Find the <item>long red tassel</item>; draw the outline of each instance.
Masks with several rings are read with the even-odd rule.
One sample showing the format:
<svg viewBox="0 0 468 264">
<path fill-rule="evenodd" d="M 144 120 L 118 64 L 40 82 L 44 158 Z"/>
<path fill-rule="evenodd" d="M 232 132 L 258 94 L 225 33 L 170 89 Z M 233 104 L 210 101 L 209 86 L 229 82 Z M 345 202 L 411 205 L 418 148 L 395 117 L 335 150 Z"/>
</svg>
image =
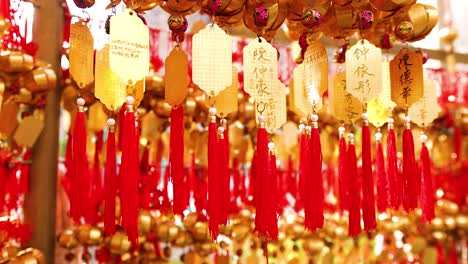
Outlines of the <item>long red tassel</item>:
<svg viewBox="0 0 468 264">
<path fill-rule="evenodd" d="M 88 195 L 89 181 L 89 171 L 86 148 L 87 144 L 86 135 L 85 118 L 84 107 L 85 101 L 82 97 L 77 99 L 78 109 L 73 128 L 73 154 L 74 164 L 73 168 L 74 170 L 71 188 L 72 188 L 72 196 L 70 200 L 70 210 L 71 216 L 77 224 L 81 224 L 81 219 L 93 208 L 89 208 L 89 203 L 83 201 L 87 199 Z"/>
<path fill-rule="evenodd" d="M 116 211 L 115 202 L 117 190 L 116 161 L 115 127 L 115 121 L 113 118 L 109 118 L 107 122 L 108 130 L 107 143 L 106 150 L 106 158 L 104 186 L 104 229 L 107 236 L 113 235 L 116 230 L 115 220 L 116 216 Z"/>
<path fill-rule="evenodd" d="M 402 201 L 402 190 L 403 186 L 399 181 L 399 174 L 397 164 L 396 138 L 395 131 L 393 127 L 393 119 L 389 118 L 388 123 L 387 147 L 386 151 L 387 155 L 387 174 L 389 186 L 388 194 L 390 205 L 393 210 L 397 210 L 400 208 Z"/>
<path fill-rule="evenodd" d="M 374 187 L 374 181 L 372 171 L 371 144 L 371 140 L 370 129 L 368 123 L 368 117 L 366 112 L 362 116 L 364 124 L 362 128 L 362 205 L 364 225 L 364 229 L 367 231 L 375 230 L 376 226 L 375 200 Z"/>
<path fill-rule="evenodd" d="M 268 183 L 268 167 L 269 163 L 268 142 L 268 135 L 266 130 L 264 127 L 264 119 L 262 115 L 260 118 L 259 126 L 257 130 L 256 163 L 256 182 L 255 203 L 256 207 L 255 224 L 255 229 L 259 234 L 261 236 L 268 237 L 268 223 L 267 216 L 268 206 L 267 202 L 268 188 L 267 181 Z"/>
<path fill-rule="evenodd" d="M 430 222 L 435 216 L 434 207 L 435 209 L 435 204 L 434 191 L 432 182 L 431 163 L 430 159 L 429 152 L 426 145 L 427 136 L 423 134 L 421 137 L 422 146 L 420 154 L 421 172 L 422 180 L 421 189 L 422 187 L 421 194 L 422 216 L 421 218 L 423 222 Z"/>
<path fill-rule="evenodd" d="M 229 204 L 230 200 L 230 179 L 229 156 L 229 146 L 228 131 L 226 125 L 226 120 L 222 118 L 222 126 L 218 127 L 219 137 L 219 150 L 220 162 L 219 171 L 220 183 L 219 187 L 221 191 L 221 204 L 225 205 Z M 229 213 L 229 206 L 221 206 L 221 211 L 220 224 L 224 225 L 227 224 Z"/>
<path fill-rule="evenodd" d="M 137 134 L 137 124 L 135 118 L 133 106 L 134 98 L 129 95 L 126 99 L 127 110 L 125 113 L 122 141 L 122 153 L 121 176 L 120 184 L 121 202 L 121 211 L 122 225 L 126 232 L 130 241 L 135 245 L 138 244 L 138 226 L 139 192 L 138 187 L 140 170 L 139 169 L 139 152 L 138 150 L 139 142 Z"/>
<path fill-rule="evenodd" d="M 174 213 L 183 216 L 183 211 L 188 207 L 188 197 L 186 189 L 188 188 L 184 171 L 184 109 L 182 105 L 177 107 L 173 107 L 171 111 L 170 136 L 170 151 L 169 155 L 170 173 L 173 184 L 173 209 Z"/>
<path fill-rule="evenodd" d="M 324 193 L 322 169 L 322 158 L 320 138 L 318 127 L 318 117 L 315 113 L 312 117 L 312 124 L 310 141 L 308 150 L 310 157 L 308 161 L 310 165 L 309 170 L 312 172 L 306 177 L 310 177 L 310 182 L 306 179 L 306 186 L 310 187 L 310 189 L 304 189 L 307 199 L 304 201 L 305 217 L 305 227 L 312 231 L 316 230 L 323 227 L 324 219 L 323 211 L 324 205 Z M 306 192 L 310 193 L 309 197 Z"/>
<path fill-rule="evenodd" d="M 360 218 L 361 218 L 360 211 L 360 193 L 358 181 L 358 173 L 357 164 L 356 151 L 354 143 L 354 135 L 350 133 L 349 136 L 349 141 L 347 153 L 347 167 L 346 173 L 349 173 L 350 184 L 349 185 L 348 193 L 350 201 L 349 202 L 349 220 L 348 225 L 349 229 L 348 232 L 349 236 L 353 237 L 357 237 L 361 231 Z"/>
<path fill-rule="evenodd" d="M 278 240 L 278 220 L 277 215 L 279 207 L 278 206 L 278 200 L 277 179 L 278 175 L 277 174 L 276 157 L 273 150 L 274 145 L 271 144 L 269 160 L 269 173 L 268 177 L 269 177 L 268 181 L 263 184 L 268 185 L 269 192 L 268 193 L 269 197 L 267 201 L 268 209 L 267 215 L 268 229 L 267 227 L 268 233 L 268 238 L 272 240 Z"/>
<path fill-rule="evenodd" d="M 219 233 L 219 226 L 221 222 L 220 216 L 221 206 L 222 206 L 220 202 L 221 196 L 220 184 L 219 169 L 218 137 L 217 133 L 216 116 L 216 108 L 210 108 L 210 122 L 208 128 L 208 195 L 209 217 L 209 229 L 213 240 L 217 240 L 216 239 Z"/>
<path fill-rule="evenodd" d="M 346 162 L 346 151 L 347 147 L 346 140 L 344 135 L 345 129 L 344 127 L 339 127 L 339 142 L 338 163 L 338 167 L 339 189 L 339 206 L 341 213 L 348 209 L 349 199 L 347 196 L 348 182 L 345 176 L 346 176 L 345 170 L 347 169 Z"/>
<path fill-rule="evenodd" d="M 388 188 L 388 183 L 385 168 L 385 164 L 383 152 L 382 141 L 381 143 L 382 134 L 378 131 L 375 136 L 376 140 L 376 163 L 377 185 L 378 194 L 377 199 L 377 203 L 378 211 L 381 213 L 385 212 L 388 207 L 389 209 Z"/>
<path fill-rule="evenodd" d="M 413 210 L 417 208 L 417 195 L 418 191 L 416 173 L 417 173 L 415 161 L 414 144 L 413 136 L 410 127 L 409 118 L 405 118 L 405 128 L 403 132 L 403 168 L 404 190 L 404 196 L 403 203 L 405 211 L 408 212 Z"/>
</svg>

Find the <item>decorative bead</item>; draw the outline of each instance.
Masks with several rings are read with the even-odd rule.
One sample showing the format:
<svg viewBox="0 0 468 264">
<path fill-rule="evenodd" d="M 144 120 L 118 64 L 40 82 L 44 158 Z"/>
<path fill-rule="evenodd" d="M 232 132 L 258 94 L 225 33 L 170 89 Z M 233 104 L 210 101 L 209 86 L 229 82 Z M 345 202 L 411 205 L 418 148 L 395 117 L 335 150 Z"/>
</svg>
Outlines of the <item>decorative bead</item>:
<svg viewBox="0 0 468 264">
<path fill-rule="evenodd" d="M 387 124 L 393 124 L 394 123 L 394 119 L 392 118 L 388 118 L 387 122 L 389 123 Z"/>
<path fill-rule="evenodd" d="M 269 142 L 268 145 L 269 150 L 273 150 L 275 146 L 274 142 Z"/>
<path fill-rule="evenodd" d="M 216 114 L 216 108 L 212 107 L 210 107 L 209 112 L 210 117 L 211 116 L 215 116 Z"/>
<path fill-rule="evenodd" d="M 319 27 L 322 21 L 322 17 L 320 13 L 317 9 L 312 9 L 308 8 L 310 9 L 305 10 L 301 19 L 302 24 L 306 27 L 310 29 L 315 29 Z"/>
<path fill-rule="evenodd" d="M 299 127 L 298 127 L 300 132 L 301 132 L 305 129 L 305 125 L 301 123 L 300 125 L 299 123 Z"/>
<path fill-rule="evenodd" d="M 345 130 L 345 128 L 341 126 L 338 128 L 338 130 L 340 134 L 344 134 Z"/>
<path fill-rule="evenodd" d="M 307 38 L 307 33 L 302 33 L 300 36 L 298 41 L 299 45 L 303 51 L 304 50 L 307 49 L 308 45 Z"/>
<path fill-rule="evenodd" d="M 115 119 L 111 118 L 109 118 L 106 123 L 107 123 L 107 126 L 115 126 L 116 122 Z"/>
<path fill-rule="evenodd" d="M 80 97 L 76 100 L 77 105 L 80 106 L 84 106 L 85 104 L 85 99 Z"/>
<path fill-rule="evenodd" d="M 306 131 L 309 135 L 311 133 L 312 127 L 310 126 L 306 126 Z"/>
<path fill-rule="evenodd" d="M 409 123 L 411 121 L 409 116 L 405 116 L 404 121 L 405 123 Z"/>
<path fill-rule="evenodd" d="M 376 141 L 380 141 L 382 138 L 382 133 L 378 132 L 375 134 L 375 137 Z"/>
<path fill-rule="evenodd" d="M 262 115 L 260 115 L 258 119 L 259 121 L 259 122 L 263 123 L 265 121 L 265 117 Z"/>
<path fill-rule="evenodd" d="M 169 28 L 172 32 L 179 33 L 183 33 L 187 30 L 188 26 L 188 22 L 186 18 L 184 16 L 178 15 L 171 15 L 168 19 L 168 24 Z"/>
<path fill-rule="evenodd" d="M 373 17 L 373 13 L 369 10 L 364 10 L 360 12 L 359 17 L 359 29 L 363 30 L 367 30 L 371 28 L 373 24 L 374 19 Z"/>
<path fill-rule="evenodd" d="M 365 111 L 363 114 L 362 112 L 361 118 L 364 120 L 368 120 L 368 115 Z"/>
<path fill-rule="evenodd" d="M 218 133 L 220 134 L 224 133 L 224 127 L 223 126 L 219 126 L 218 129 Z"/>
<path fill-rule="evenodd" d="M 269 14 L 268 9 L 267 9 L 263 6 L 259 6 L 255 8 L 254 13 L 254 19 L 255 25 L 257 25 L 259 27 L 265 27 L 268 23 L 269 18 Z"/>
<path fill-rule="evenodd" d="M 346 43 L 338 49 L 337 50 L 335 53 L 334 58 L 335 62 L 340 63 L 344 63 L 345 61 L 345 55 L 349 44 L 347 43 Z"/>
<path fill-rule="evenodd" d="M 385 33 L 382 37 L 380 41 L 381 48 L 387 50 L 392 48 L 393 46 L 393 42 L 389 33 Z"/>
<path fill-rule="evenodd" d="M 420 136 L 420 140 L 423 144 L 424 143 L 426 142 L 428 137 L 426 136 L 428 135 L 422 134 Z"/>
<path fill-rule="evenodd" d="M 202 0 L 202 6 L 207 9 L 209 13 L 214 14 L 219 11 L 220 8 L 222 4 L 222 1 L 220 0 Z"/>
<path fill-rule="evenodd" d="M 414 28 L 412 23 L 408 21 L 403 21 L 405 22 L 402 22 L 398 25 L 395 28 L 394 32 L 396 37 L 404 41 L 410 38 L 413 34 L 413 32 Z"/>
<path fill-rule="evenodd" d="M 135 100 L 133 96 L 127 96 L 125 100 L 126 104 L 129 105 L 133 105 L 135 102 Z"/>
<path fill-rule="evenodd" d="M 354 134 L 352 133 L 348 133 L 348 139 L 350 140 L 354 140 Z"/>
<path fill-rule="evenodd" d="M 318 120 L 319 119 L 317 114 L 312 114 L 311 119 L 313 122 L 317 122 Z"/>
</svg>

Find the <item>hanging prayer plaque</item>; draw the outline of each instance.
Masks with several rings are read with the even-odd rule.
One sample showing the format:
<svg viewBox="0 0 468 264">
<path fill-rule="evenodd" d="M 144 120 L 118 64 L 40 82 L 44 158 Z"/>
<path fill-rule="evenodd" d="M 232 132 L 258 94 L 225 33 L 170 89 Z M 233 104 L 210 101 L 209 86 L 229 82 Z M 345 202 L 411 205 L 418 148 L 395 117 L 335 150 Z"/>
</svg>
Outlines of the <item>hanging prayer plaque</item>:
<svg viewBox="0 0 468 264">
<path fill-rule="evenodd" d="M 149 31 L 147 27 L 133 10 L 128 9 L 118 15 L 111 17 L 109 59 L 112 71 L 115 72 L 124 83 L 129 86 L 134 85 L 138 81 L 144 78 L 149 73 L 149 62 L 150 58 L 149 53 Z"/>
<path fill-rule="evenodd" d="M 43 129 L 44 125 L 44 121 L 34 116 L 29 116 L 24 118 L 18 127 L 13 137 L 16 143 L 21 146 L 29 148 L 33 146 L 41 133 Z"/>
<path fill-rule="evenodd" d="M 221 91 L 232 84 L 232 41 L 230 36 L 217 25 L 208 25 L 193 36 L 192 49 L 192 81 L 196 84 L 209 96 L 215 96 Z"/>
<path fill-rule="evenodd" d="M 380 127 L 386 123 L 388 119 L 391 115 L 391 111 L 389 112 L 387 107 L 380 101 L 380 97 L 377 97 L 370 100 L 367 107 L 368 118 L 369 122 L 373 124 L 376 127 Z"/>
<path fill-rule="evenodd" d="M 295 109 L 296 108 L 300 111 L 302 115 L 309 115 L 313 113 L 314 108 L 310 100 L 308 100 L 307 91 L 305 87 L 304 74 L 304 64 L 300 64 L 295 67 L 293 74 L 294 84 L 293 86 L 294 100 Z M 316 111 L 320 110 L 322 106 L 322 102 L 320 99 L 318 103 L 315 107 Z"/>
<path fill-rule="evenodd" d="M 352 47 L 346 51 L 346 90 L 355 97 L 362 103 L 364 104 L 368 102 L 373 98 L 379 95 L 381 90 L 381 50 L 364 39 L 359 41 Z"/>
<path fill-rule="evenodd" d="M 317 42 L 312 42 L 308 47 L 304 55 L 304 60 L 302 64 L 304 65 L 304 87 L 306 91 L 306 97 L 309 102 L 313 105 L 317 105 L 319 102 L 323 94 L 328 88 L 328 58 L 325 47 L 321 43 Z"/>
<path fill-rule="evenodd" d="M 107 44 L 100 50 L 96 51 L 95 79 L 95 96 L 109 109 L 116 109 L 124 103 L 126 95 L 126 87 L 125 85 L 110 68 L 109 59 L 109 45 Z"/>
<path fill-rule="evenodd" d="M 388 61 L 383 61 L 381 65 L 382 65 L 382 89 L 379 95 L 378 94 L 378 99 L 382 105 L 384 105 L 389 112 L 393 110 L 396 105 L 392 100 L 391 97 L 391 88 L 390 69 L 390 65 Z"/>
<path fill-rule="evenodd" d="M 410 50 L 404 47 L 390 62 L 391 92 L 391 98 L 397 105 L 399 107 L 407 109 L 420 98 L 424 95 L 423 82 L 423 73 L 421 53 Z"/>
<path fill-rule="evenodd" d="M 360 101 L 348 92 L 346 88 L 346 72 L 338 72 L 333 78 L 333 91 L 331 94 L 333 106 L 333 112 L 337 119 L 342 120 L 347 123 L 350 124 L 354 123 L 356 120 L 360 119 L 364 108 Z"/>
<path fill-rule="evenodd" d="M 232 84 L 224 90 L 217 95 L 214 100 L 214 106 L 217 110 L 216 115 L 220 118 L 224 118 L 229 114 L 238 110 L 238 72 L 236 67 L 232 67 Z M 205 96 L 207 105 L 209 105 L 209 96 Z"/>
<path fill-rule="evenodd" d="M 254 98 L 256 102 L 264 102 L 272 96 L 272 92 L 276 89 L 278 78 L 278 69 L 277 50 L 263 38 L 258 38 L 250 42 L 243 50 L 244 72 L 244 89 L 250 96 Z"/>
<path fill-rule="evenodd" d="M 94 56 L 94 44 L 92 35 L 84 20 L 80 19 L 79 21 L 75 23 L 70 26 L 70 41 L 69 60 L 70 64 L 69 69 L 71 75 L 76 82 L 79 88 L 83 88 L 94 80 L 93 70 Z"/>
<path fill-rule="evenodd" d="M 294 80 L 295 79 L 291 78 L 289 83 L 289 87 L 288 104 L 288 109 L 298 115 L 303 115 L 303 113 L 297 108 L 295 104 L 294 87 Z"/>
<path fill-rule="evenodd" d="M 427 126 L 428 124 L 432 123 L 433 120 L 437 118 L 439 113 L 441 110 L 440 106 L 438 105 L 436 91 L 436 83 L 432 80 L 424 77 L 424 95 L 411 106 L 408 111 L 408 114 L 412 122 L 416 124 L 421 127 Z"/>
<path fill-rule="evenodd" d="M 188 58 L 184 51 L 180 47 L 175 47 L 168 56 L 165 61 L 165 100 L 172 106 L 174 106 L 182 104 L 186 97 L 187 93 L 187 87 L 189 83 L 188 70 Z"/>
<path fill-rule="evenodd" d="M 261 114 L 265 117 L 265 128 L 268 133 L 273 133 L 283 125 L 286 121 L 287 115 L 286 102 L 285 89 L 285 85 L 281 81 L 277 80 L 276 86 L 273 90 L 269 98 L 261 102 L 256 102 L 256 117 L 257 123 Z"/>
</svg>

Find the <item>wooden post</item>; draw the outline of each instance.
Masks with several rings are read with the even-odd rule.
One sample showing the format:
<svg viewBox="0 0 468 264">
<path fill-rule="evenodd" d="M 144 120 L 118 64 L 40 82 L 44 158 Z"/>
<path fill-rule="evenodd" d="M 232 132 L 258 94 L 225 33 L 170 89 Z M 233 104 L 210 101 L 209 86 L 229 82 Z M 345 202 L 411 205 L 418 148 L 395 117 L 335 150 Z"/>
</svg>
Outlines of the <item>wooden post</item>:
<svg viewBox="0 0 468 264">
<path fill-rule="evenodd" d="M 54 263 L 54 255 L 56 236 L 55 224 L 56 214 L 56 198 L 57 174 L 59 147 L 59 130 L 61 87 L 61 59 L 63 36 L 63 25 L 64 17 L 63 0 L 39 0 L 34 2 L 39 6 L 35 9 L 34 25 L 33 28 L 33 39 L 38 45 L 38 52 L 36 58 L 52 65 L 57 75 L 57 85 L 55 89 L 50 91 L 47 97 L 45 109 L 45 126 L 38 140 L 32 150 L 32 158 L 29 193 L 26 197 L 25 206 L 25 221 L 32 227 L 33 231 L 29 245 L 42 251 L 46 259 L 47 263 Z"/>
</svg>

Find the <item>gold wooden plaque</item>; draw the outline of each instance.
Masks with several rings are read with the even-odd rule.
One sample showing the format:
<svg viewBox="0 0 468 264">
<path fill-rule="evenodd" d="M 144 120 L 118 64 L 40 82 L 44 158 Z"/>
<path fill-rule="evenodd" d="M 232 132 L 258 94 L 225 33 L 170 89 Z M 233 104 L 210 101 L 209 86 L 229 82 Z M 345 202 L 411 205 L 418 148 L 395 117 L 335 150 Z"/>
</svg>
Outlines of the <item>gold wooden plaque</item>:
<svg viewBox="0 0 468 264">
<path fill-rule="evenodd" d="M 365 39 L 359 41 L 352 47 L 346 51 L 346 88 L 348 92 L 358 99 L 361 103 L 366 104 L 373 98 L 378 96 L 381 91 L 381 50 Z"/>
<path fill-rule="evenodd" d="M 330 93 L 332 100 L 333 108 L 333 113 L 337 119 L 341 120 L 349 124 L 353 123 L 360 118 L 364 108 L 361 102 L 347 91 L 346 73 L 344 71 L 338 73 L 334 76 L 332 81 L 333 85 L 332 93 Z"/>
<path fill-rule="evenodd" d="M 130 9 L 127 9 L 119 15 L 111 17 L 109 59 L 112 71 L 116 73 L 123 82 L 127 85 L 135 85 L 135 83 L 144 78 L 149 73 L 149 62 L 150 58 L 149 51 L 149 31 L 147 27 L 137 15 L 137 13 Z"/>
<path fill-rule="evenodd" d="M 424 92 L 423 81 L 423 75 L 422 58 L 419 52 L 412 51 L 404 47 L 390 62 L 391 92 L 391 98 L 397 105 L 399 107 L 407 109 L 414 103 L 423 96 Z"/>
<path fill-rule="evenodd" d="M 232 67 L 232 84 L 222 91 L 215 97 L 214 102 L 214 106 L 217 110 L 216 115 L 220 118 L 224 118 L 229 114 L 238 110 L 238 72 L 236 67 Z M 210 104 L 208 96 L 205 96 L 206 104 L 208 105 Z"/>
<path fill-rule="evenodd" d="M 178 47 L 173 48 L 171 52 L 165 61 L 165 100 L 172 106 L 174 106 L 182 104 L 186 97 L 188 92 L 187 87 L 189 83 L 188 70 L 188 59 L 187 55 L 182 49 Z"/>
<path fill-rule="evenodd" d="M 437 101 L 436 87 L 437 85 L 434 81 L 428 78 L 424 78 L 424 95 L 411 106 L 408 111 L 408 114 L 412 122 L 416 124 L 421 127 L 424 127 L 430 124 L 437 118 L 439 113 L 441 109 Z"/>
<path fill-rule="evenodd" d="M 70 63 L 69 70 L 71 75 L 76 82 L 79 88 L 83 88 L 94 80 L 93 70 L 94 58 L 94 43 L 92 35 L 84 20 L 80 19 L 77 23 L 71 24 L 70 29 L 70 39 L 69 62 Z"/>
<path fill-rule="evenodd" d="M 325 47 L 320 43 L 316 41 L 310 44 L 307 49 L 304 55 L 304 60 L 302 64 L 304 65 L 304 87 L 306 91 L 307 100 L 313 105 L 317 105 L 321 100 L 320 100 L 324 93 L 328 88 L 328 58 Z"/>
<path fill-rule="evenodd" d="M 115 73 L 111 71 L 109 60 L 109 45 L 107 44 L 100 50 L 96 51 L 95 78 L 95 95 L 108 109 L 112 109 L 116 110 L 118 108 L 124 103 L 126 95 L 126 85 L 119 79 Z"/>
<path fill-rule="evenodd" d="M 276 89 L 278 78 L 278 69 L 277 50 L 263 38 L 253 39 L 243 50 L 244 82 L 244 89 L 250 96 L 254 98 L 256 102 L 263 102 L 272 96 L 273 90 Z"/>
<path fill-rule="evenodd" d="M 13 137 L 16 143 L 21 146 L 29 148 L 33 146 L 37 140 L 43 129 L 44 125 L 44 121 L 34 116 L 28 116 L 23 119 L 18 127 L 15 132 Z"/>
<path fill-rule="evenodd" d="M 212 25 L 208 25 L 193 36 L 192 49 L 192 81 L 196 84 L 209 96 L 215 96 L 221 91 L 232 84 L 232 40 L 230 36 L 216 24 Z"/>
<path fill-rule="evenodd" d="M 2 109 L 0 112 L 0 134 L 2 134 L 2 136 L 10 136 L 16 128 L 18 124 L 18 120 L 17 117 L 19 109 L 18 105 L 12 100 L 7 99 L 3 105 Z"/>
</svg>

